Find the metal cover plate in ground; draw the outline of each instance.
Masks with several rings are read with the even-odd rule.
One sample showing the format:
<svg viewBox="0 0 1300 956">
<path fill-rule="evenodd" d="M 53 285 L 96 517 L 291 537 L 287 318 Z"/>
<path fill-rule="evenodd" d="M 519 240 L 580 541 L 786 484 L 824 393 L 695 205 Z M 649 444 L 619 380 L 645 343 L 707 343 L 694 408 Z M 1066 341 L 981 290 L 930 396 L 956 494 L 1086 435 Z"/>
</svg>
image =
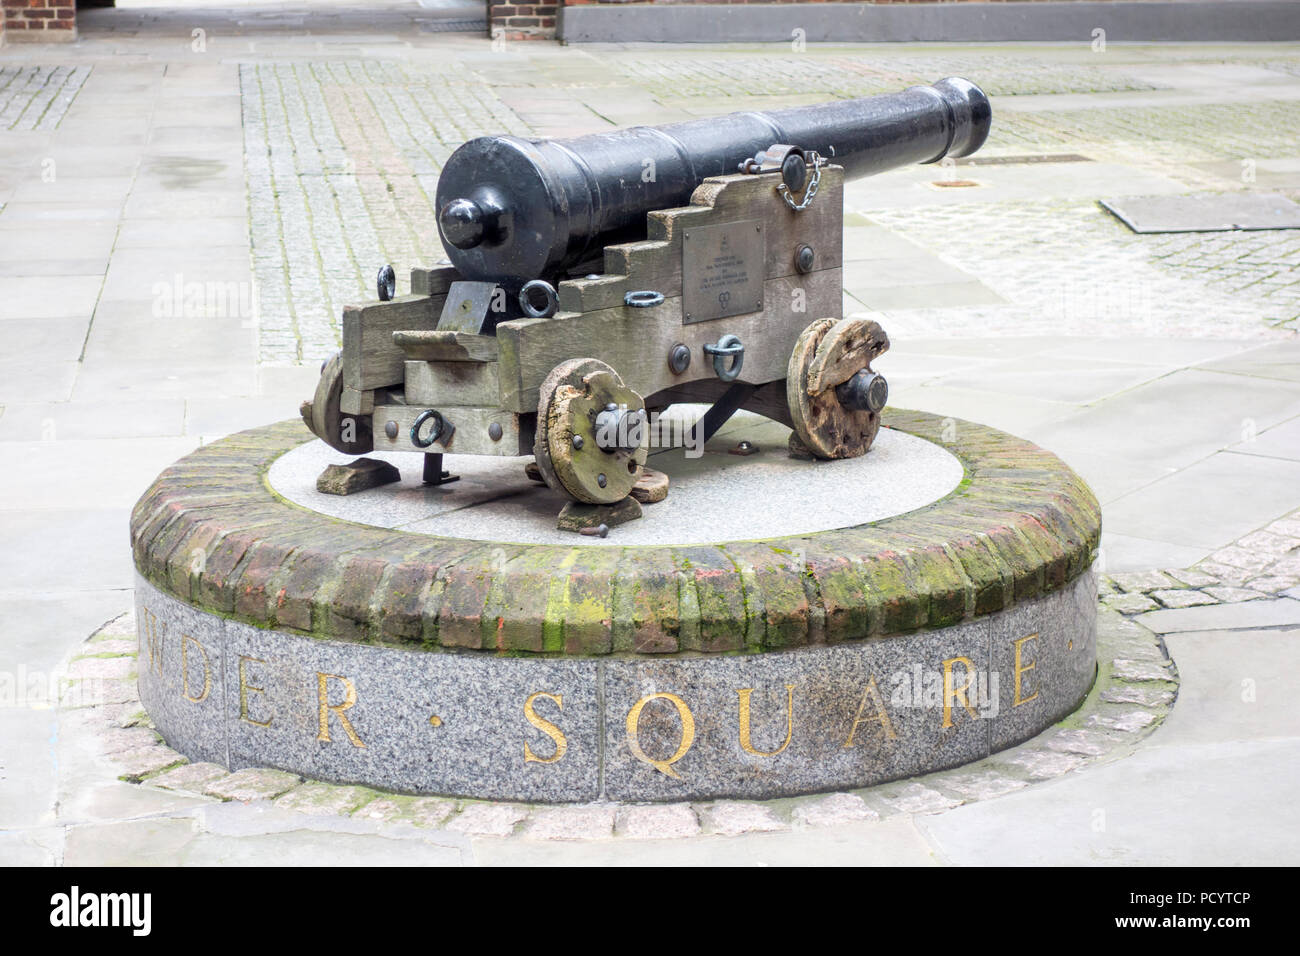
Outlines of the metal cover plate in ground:
<svg viewBox="0 0 1300 956">
<path fill-rule="evenodd" d="M 683 325 L 760 311 L 763 307 L 763 284 L 765 276 L 765 253 L 763 225 L 758 219 L 690 228 L 683 232 L 682 255 Z"/>
<path fill-rule="evenodd" d="M 1281 195 L 1240 193 L 1134 197 L 1100 200 L 1101 205 L 1138 233 L 1208 232 L 1245 230 L 1300 229 L 1300 205 Z"/>
</svg>

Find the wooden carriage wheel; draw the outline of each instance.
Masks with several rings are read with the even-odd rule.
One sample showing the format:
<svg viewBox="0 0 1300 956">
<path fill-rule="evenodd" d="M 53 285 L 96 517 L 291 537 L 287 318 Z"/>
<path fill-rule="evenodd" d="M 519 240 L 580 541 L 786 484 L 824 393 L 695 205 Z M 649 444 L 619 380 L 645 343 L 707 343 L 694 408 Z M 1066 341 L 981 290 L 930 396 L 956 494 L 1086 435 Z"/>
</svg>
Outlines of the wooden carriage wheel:
<svg viewBox="0 0 1300 956">
<path fill-rule="evenodd" d="M 880 325 L 874 321 L 858 318 L 834 319 L 825 317 L 810 324 L 799 337 L 789 360 L 786 386 L 787 400 L 795 435 L 811 454 L 822 459 L 852 458 L 869 451 L 880 426 L 880 409 L 854 408 L 836 391 L 861 371 L 871 375 L 870 362 L 889 347 L 888 339 Z M 872 397 L 883 407 L 887 389 L 881 378 Z"/>
<path fill-rule="evenodd" d="M 555 368 L 541 385 L 534 452 L 538 469 L 548 485 L 578 501 L 591 504 L 613 504 L 629 496 L 647 456 L 644 401 L 605 363 L 589 358 L 568 360 Z"/>
<path fill-rule="evenodd" d="M 340 411 L 342 391 L 342 353 L 336 353 L 324 365 L 313 399 L 302 404 L 300 412 L 307 427 L 330 446 L 346 454 L 361 455 L 374 449 L 371 417 L 366 415 L 348 415 Z M 345 433 L 351 440 L 345 441 Z"/>
</svg>

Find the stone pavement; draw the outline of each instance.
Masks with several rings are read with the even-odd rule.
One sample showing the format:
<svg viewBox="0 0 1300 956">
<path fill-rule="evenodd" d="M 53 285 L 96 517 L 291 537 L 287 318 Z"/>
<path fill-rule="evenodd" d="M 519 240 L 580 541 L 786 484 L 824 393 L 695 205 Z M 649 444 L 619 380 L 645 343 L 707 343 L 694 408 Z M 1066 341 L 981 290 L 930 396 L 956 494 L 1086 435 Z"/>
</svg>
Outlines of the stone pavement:
<svg viewBox="0 0 1300 956">
<path fill-rule="evenodd" d="M 1300 503 L 1300 231 L 1135 236 L 1095 204 L 1099 197 L 1248 189 L 1300 197 L 1300 55 L 1295 46 L 1067 46 L 951 46 L 598 48 L 496 43 L 430 26 L 466 14 L 454 3 L 255 3 L 188 10 L 124 2 L 124 8 L 83 11 L 78 43 L 0 49 L 0 491 L 0 859 L 15 862 L 322 860 L 346 846 L 356 859 L 425 862 L 1297 862 L 1294 786 L 1300 734 L 1281 683 L 1300 628 L 1295 510 Z M 543 812 L 503 805 L 420 804 L 258 775 L 214 785 L 209 768 L 167 770 L 151 732 L 120 711 L 112 737 L 81 712 L 53 707 L 61 675 L 126 680 L 132 666 L 120 616 L 132 605 L 126 512 L 160 468 L 199 444 L 235 430 L 292 416 L 336 342 L 340 303 L 369 294 L 378 265 L 406 266 L 440 256 L 429 203 L 440 162 L 461 138 L 492 130 L 559 135 L 880 91 L 963 72 L 994 94 L 995 134 L 976 163 L 902 170 L 849 186 L 846 225 L 846 311 L 878 316 L 894 343 L 881 363 L 897 405 L 989 423 L 1056 450 L 1093 485 L 1104 508 L 1103 556 L 1110 625 L 1176 662 L 1178 702 L 1145 726 L 1066 727 L 1068 746 L 1092 748 L 1088 733 L 1132 741 L 1091 756 L 1066 749 L 1036 772 L 997 771 L 1023 785 L 997 797 L 969 781 L 766 805 Z M 1108 704 L 1159 711 L 1163 698 L 1127 691 Z M 1111 672 L 1152 677 L 1142 657 Z M 619 833 L 595 843 L 549 839 Z M 86 655 L 88 635 L 112 644 Z"/>
</svg>

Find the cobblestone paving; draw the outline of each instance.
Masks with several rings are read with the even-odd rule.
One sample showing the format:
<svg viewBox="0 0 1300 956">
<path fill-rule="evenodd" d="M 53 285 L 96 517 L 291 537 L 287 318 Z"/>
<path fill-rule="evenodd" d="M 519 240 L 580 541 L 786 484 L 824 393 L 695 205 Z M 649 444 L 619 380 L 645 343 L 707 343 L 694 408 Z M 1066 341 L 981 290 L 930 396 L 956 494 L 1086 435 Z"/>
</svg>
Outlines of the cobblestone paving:
<svg viewBox="0 0 1300 956">
<path fill-rule="evenodd" d="M 1245 159 L 1286 158 L 1300 153 L 1300 125 L 1296 103 L 1285 101 L 1257 101 L 1248 103 L 1126 107 L 1112 102 L 1108 106 L 1064 111 L 1024 112 L 1005 111 L 998 116 L 989 139 L 989 147 L 1023 151 L 1080 151 L 1081 146 L 1091 150 L 1095 158 L 1106 158 L 1133 165 L 1150 165 L 1165 161 L 1183 164 L 1220 159 Z"/>
<path fill-rule="evenodd" d="M 392 262 L 402 283 L 411 266 L 443 258 L 430 201 L 442 161 L 466 138 L 492 132 L 527 133 L 526 124 L 493 93 L 492 85 L 517 82 L 498 67 L 472 68 L 449 57 L 447 62 L 326 61 L 241 68 L 254 255 L 260 298 L 262 361 L 315 363 L 337 349 L 341 306 L 374 296 L 373 275 L 381 264 Z M 1043 201 L 861 211 L 971 273 L 1009 302 L 1007 306 L 964 306 L 907 311 L 911 329 L 933 335 L 1006 334 L 1165 335 L 1255 337 L 1293 333 L 1300 322 L 1299 231 L 1135 236 L 1090 201 Z M 806 53 L 700 50 L 583 52 L 592 68 L 569 72 L 551 84 L 581 102 L 583 89 L 634 85 L 666 103 L 699 113 L 729 108 L 724 100 L 740 97 L 761 108 L 763 96 L 864 96 L 951 74 L 970 74 L 994 95 L 1151 91 L 1159 86 L 1133 74 L 1153 62 L 1132 51 L 1068 61 L 1001 53 L 852 53 L 832 49 Z M 1300 124 L 1290 100 L 1132 106 L 1111 97 L 1086 108 L 1041 111 L 1002 109 L 983 155 L 996 156 L 1069 152 L 1162 175 L 1195 190 L 1223 190 L 1228 184 L 1207 166 L 1233 161 L 1287 159 L 1300 155 Z M 1288 76 L 1300 68 L 1300 60 L 1270 53 L 1248 63 Z M 1216 51 L 1178 50 L 1175 61 L 1236 65 Z"/>
<path fill-rule="evenodd" d="M 1157 89 L 1155 85 L 1110 69 L 1054 63 L 1022 55 L 1012 63 L 1002 56 L 964 54 L 904 57 L 871 55 L 835 56 L 801 54 L 707 55 L 674 52 L 612 59 L 617 71 L 661 99 L 806 94 L 853 97 L 898 90 L 910 85 L 927 84 L 947 75 L 978 77 L 982 88 L 991 95 L 1020 95 L 1052 93 L 1113 92 Z"/>
<path fill-rule="evenodd" d="M 1204 336 L 1247 337 L 1288 334 L 1300 319 L 1300 276 L 1295 269 L 1300 231 L 1159 235 L 1137 235 L 1091 201 L 933 206 L 898 210 L 861 210 L 866 216 L 933 250 L 971 274 L 1012 305 L 910 310 L 907 315 L 917 329 L 933 335 L 1009 334 Z"/>
<path fill-rule="evenodd" d="M 1294 58 L 1290 59 L 1269 59 L 1260 61 L 1257 65 L 1263 68 L 1290 75 L 1300 76 L 1300 58 Z"/>
<path fill-rule="evenodd" d="M 728 800 L 654 805 L 609 803 L 539 806 L 501 802 L 390 794 L 365 787 L 314 782 L 280 770 L 249 768 L 232 773 L 215 763 L 190 763 L 160 740 L 139 702 L 134 679 L 138 648 L 133 612 L 124 614 L 96 632 L 74 652 L 60 681 L 63 713 L 89 731 L 122 780 L 149 788 L 205 796 L 214 801 L 257 802 L 312 817 L 351 818 L 398 839 L 435 828 L 473 836 L 521 839 L 525 841 L 683 838 L 701 835 L 730 836 L 834 826 L 907 814 L 937 813 L 968 803 L 990 799 L 1103 762 L 1123 759 L 1163 722 L 1177 699 L 1179 674 L 1161 638 L 1113 610 L 1101 608 L 1098 638 L 1098 680 L 1082 707 L 1054 727 L 1023 744 L 959 768 L 859 790 L 761 802 Z"/>
<path fill-rule="evenodd" d="M 56 128 L 91 71 L 91 67 L 45 66 L 0 66 L 0 130 L 48 130 Z"/>
<path fill-rule="evenodd" d="M 412 266 L 429 264 L 443 256 L 431 202 L 440 165 L 463 140 L 490 132 L 526 132 L 524 125 L 480 80 L 453 66 L 412 68 L 381 61 L 329 61 L 300 63 L 242 65 L 240 73 L 254 266 L 259 296 L 259 353 L 262 361 L 272 363 L 315 362 L 331 354 L 339 345 L 339 319 L 343 305 L 375 298 L 374 276 L 381 266 L 390 262 L 403 283 Z"/>
<path fill-rule="evenodd" d="M 1300 511 L 1296 511 L 1215 552 L 1191 568 L 1119 573 L 1102 578 L 1100 587 L 1103 605 L 1127 615 L 1134 615 L 1156 610 L 1220 604 L 1232 604 L 1278 597 L 1300 598 Z"/>
</svg>

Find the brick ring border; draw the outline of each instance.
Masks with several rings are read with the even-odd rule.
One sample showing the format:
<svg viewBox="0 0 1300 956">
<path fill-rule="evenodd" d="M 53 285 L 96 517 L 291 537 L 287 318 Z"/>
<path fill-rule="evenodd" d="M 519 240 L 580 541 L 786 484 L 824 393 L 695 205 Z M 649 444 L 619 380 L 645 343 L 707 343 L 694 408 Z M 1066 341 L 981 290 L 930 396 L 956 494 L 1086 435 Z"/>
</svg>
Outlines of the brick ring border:
<svg viewBox="0 0 1300 956">
<path fill-rule="evenodd" d="M 1083 481 L 1051 452 L 987 426 L 911 411 L 889 410 L 884 423 L 943 446 L 962 461 L 968 476 L 954 492 L 927 507 L 870 525 L 778 538 L 713 545 L 608 547 L 510 544 L 398 532 L 322 516 L 287 502 L 267 487 L 264 474 L 274 459 L 312 437 L 297 420 L 245 431 L 199 449 L 164 470 L 132 510 L 131 539 L 137 571 L 159 590 L 200 609 L 262 628 L 344 641 L 423 650 L 453 649 L 528 655 L 574 655 L 758 652 L 900 634 L 920 628 L 940 628 L 1001 611 L 1067 585 L 1088 570 L 1100 538 L 1100 506 Z M 567 600 L 554 600 L 553 583 L 568 580 Z M 634 579 L 639 587 L 618 589 L 617 581 Z"/>
<path fill-rule="evenodd" d="M 131 520 L 141 652 L 140 697 L 166 740 L 189 757 L 230 766 L 268 766 L 398 791 L 547 802 L 783 795 L 873 783 L 969 762 L 1030 737 L 1079 705 L 1095 677 L 1095 581 L 1089 569 L 1101 533 L 1099 506 L 1086 485 L 1055 456 L 1027 442 L 978 424 L 894 409 L 885 423 L 944 446 L 962 461 L 968 476 L 951 494 L 924 508 L 868 525 L 766 540 L 683 546 L 520 545 L 427 536 L 348 523 L 285 502 L 266 485 L 265 472 L 275 458 L 310 438 L 297 421 L 256 428 L 202 448 L 166 469 L 137 504 Z"/>
</svg>

